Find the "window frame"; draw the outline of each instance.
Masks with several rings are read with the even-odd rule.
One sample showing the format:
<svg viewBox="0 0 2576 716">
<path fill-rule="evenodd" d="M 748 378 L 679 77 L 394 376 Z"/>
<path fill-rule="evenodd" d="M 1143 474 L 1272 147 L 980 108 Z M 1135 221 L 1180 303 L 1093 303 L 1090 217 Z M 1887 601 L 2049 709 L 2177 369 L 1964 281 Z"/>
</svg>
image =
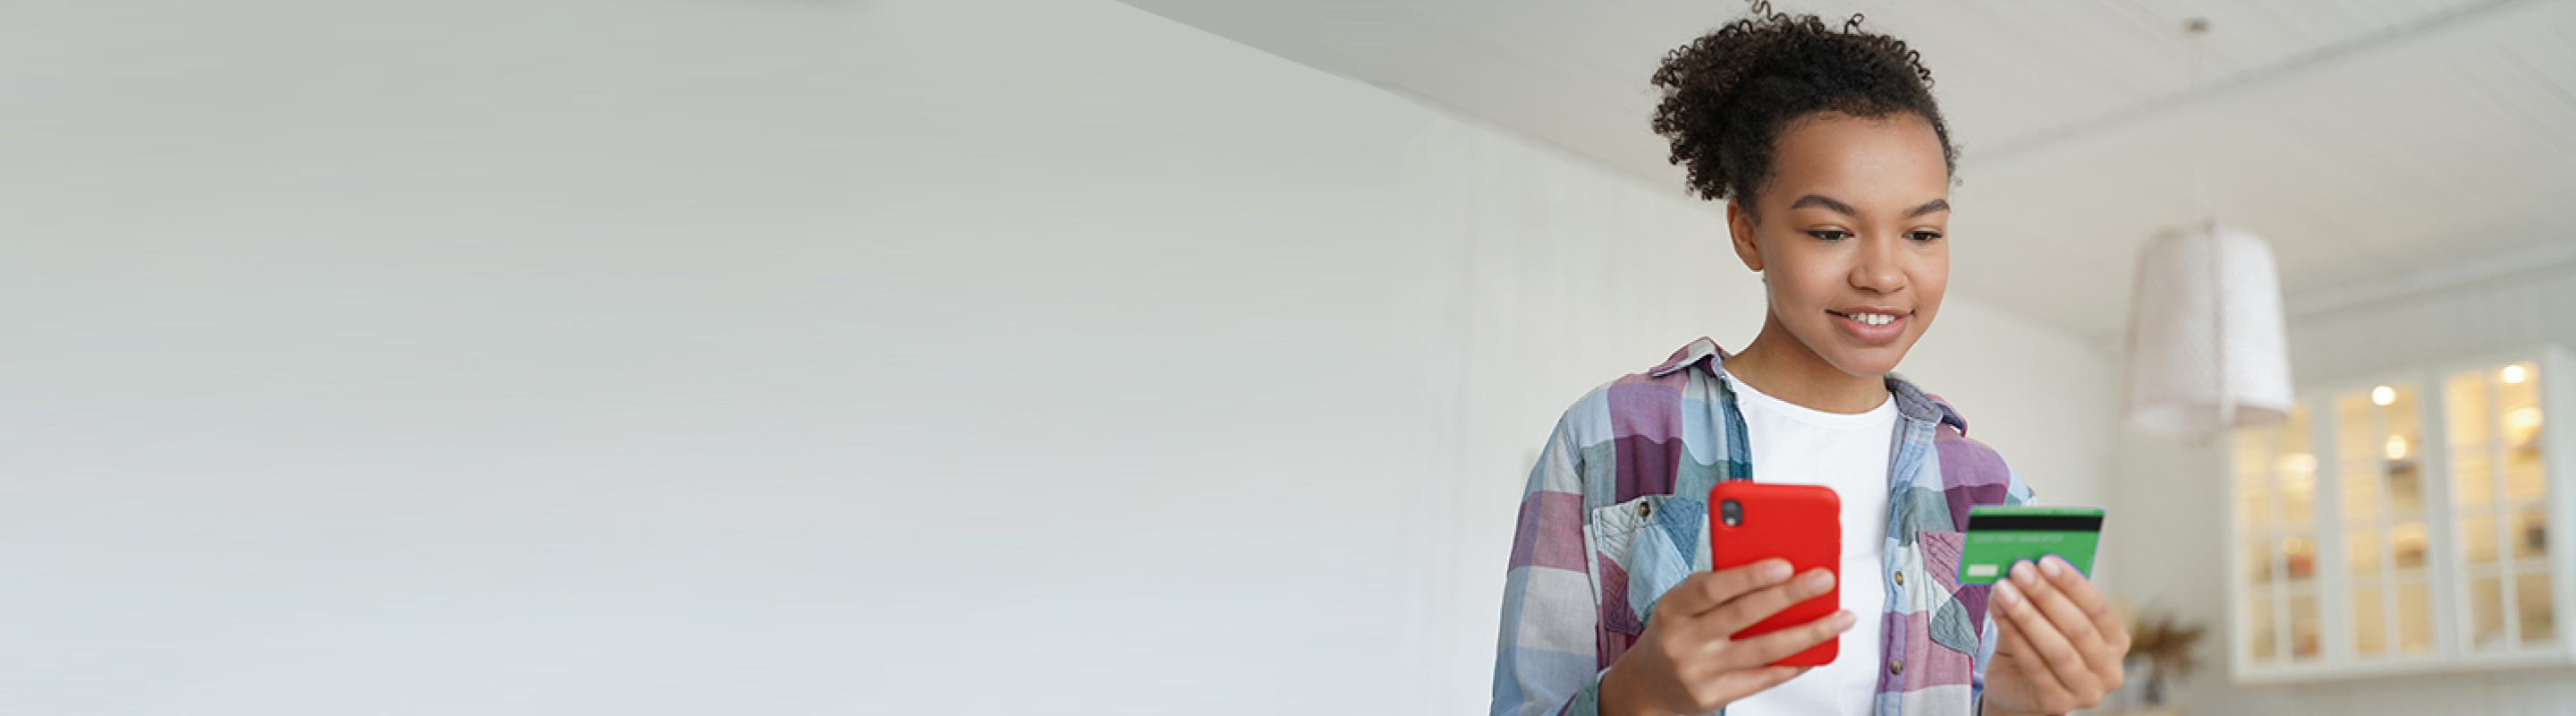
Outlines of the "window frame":
<svg viewBox="0 0 2576 716">
<path fill-rule="evenodd" d="M 2255 586 L 2265 587 L 2267 600 L 2286 593 L 2278 573 L 2261 586 L 2248 579 L 2250 539 L 2239 510 L 2242 493 L 2237 472 L 2239 434 L 2223 437 L 2226 456 L 2219 499 L 2226 544 L 2225 641 L 2231 681 L 2241 684 L 2288 683 L 2396 675 L 2576 665 L 2576 535 L 2576 422 L 2576 357 L 2559 346 L 2542 346 L 2423 363 L 2409 368 L 2299 385 L 2295 400 L 2309 409 L 2308 448 L 2317 461 L 2311 495 L 2312 583 L 2317 599 L 2317 656 L 2306 661 L 2293 658 L 2295 644 L 2283 638 L 2272 661 L 2255 662 L 2247 615 Z M 2465 643 L 2476 628 L 2467 605 L 2472 582 L 2458 524 L 2461 511 L 2453 485 L 2447 380 L 2454 375 L 2528 362 L 2536 365 L 2541 428 L 2547 556 L 2554 636 L 2549 645 L 2504 651 L 2470 651 Z M 2427 533 L 2423 568 L 2428 590 L 2432 649 L 2420 655 L 2403 655 L 2393 605 L 2384 597 L 2386 656 L 2359 657 L 2351 596 L 2356 579 L 2345 551 L 2353 525 L 2346 525 L 2335 399 L 2382 385 L 2414 385 L 2422 446 L 2418 452 L 2422 518 Z M 2380 561 L 2371 578 L 2385 580 L 2395 567 L 2382 535 Z M 2265 533 L 2281 529 L 2277 483 L 2266 498 L 2274 510 Z M 2391 513 L 2383 501 L 2374 529 L 2387 531 Z M 2494 563 L 2510 576 L 2515 559 L 2506 551 Z M 2292 624 L 2275 617 L 2276 636 L 2289 636 Z M 2489 504 L 2508 503 L 2500 483 Z M 2266 457 L 2278 460 L 2277 442 Z M 2510 549 L 2500 536 L 2497 550 Z"/>
</svg>

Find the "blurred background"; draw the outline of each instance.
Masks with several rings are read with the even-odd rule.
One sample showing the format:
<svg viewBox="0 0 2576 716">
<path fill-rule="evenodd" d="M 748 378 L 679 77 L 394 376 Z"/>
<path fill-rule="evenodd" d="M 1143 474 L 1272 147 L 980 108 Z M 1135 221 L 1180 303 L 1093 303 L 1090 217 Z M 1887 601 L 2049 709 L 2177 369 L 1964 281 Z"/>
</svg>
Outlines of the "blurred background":
<svg viewBox="0 0 2576 716">
<path fill-rule="evenodd" d="M 1703 335 L 1738 348 L 1759 328 L 1763 295 L 1724 243 L 1722 207 L 1689 197 L 1647 122 L 1660 55 L 1744 11 L 1738 2 L 1108 0 L 249 0 L 221 3 L 10 4 L 0 37 L 0 607 L 0 714 L 205 714 L 1484 713 L 1516 502 L 1542 438 L 1573 398 Z M 2556 378 L 2576 337 L 2576 3 L 2563 0 L 1860 2 L 1780 7 L 1867 20 L 1920 50 L 1961 149 L 1950 299 L 1901 372 L 1952 401 L 2048 503 L 2109 509 L 2097 579 L 2127 605 L 2205 631 L 2162 701 L 2193 714 L 2566 714 L 2576 700 L 2569 575 L 2567 428 L 2539 416 L 2576 398 Z M 2289 424 L 2193 444 L 2132 435 L 2118 419 L 2134 257 L 2157 232 L 2215 217 L 2265 236 L 2276 253 L 2303 413 Z M 2186 19 L 2209 19 L 2197 74 Z"/>
</svg>

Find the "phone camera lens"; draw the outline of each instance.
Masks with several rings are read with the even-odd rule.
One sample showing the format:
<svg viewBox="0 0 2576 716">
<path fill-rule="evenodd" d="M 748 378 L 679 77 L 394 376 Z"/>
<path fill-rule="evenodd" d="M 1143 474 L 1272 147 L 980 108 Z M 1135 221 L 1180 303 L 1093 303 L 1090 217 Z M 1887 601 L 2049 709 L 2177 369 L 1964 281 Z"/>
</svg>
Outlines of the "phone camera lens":
<svg viewBox="0 0 2576 716">
<path fill-rule="evenodd" d="M 1739 525 L 1742 517 L 1742 507 L 1738 501 L 1731 499 L 1721 501 L 1720 516 L 1722 524 L 1730 527 Z"/>
</svg>

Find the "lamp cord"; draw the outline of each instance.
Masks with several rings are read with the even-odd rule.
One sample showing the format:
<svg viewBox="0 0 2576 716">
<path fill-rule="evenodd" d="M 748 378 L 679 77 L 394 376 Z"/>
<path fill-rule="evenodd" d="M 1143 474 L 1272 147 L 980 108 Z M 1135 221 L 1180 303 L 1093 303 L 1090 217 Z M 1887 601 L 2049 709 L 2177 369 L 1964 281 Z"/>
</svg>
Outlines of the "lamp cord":
<svg viewBox="0 0 2576 716">
<path fill-rule="evenodd" d="M 2208 111 L 2205 107 L 2198 112 L 2193 124 L 2196 199 L 2203 224 L 2197 232 L 2185 232 L 2186 240 L 2198 240 L 2208 255 L 2210 289 L 2215 297 L 2227 296 L 2225 255 L 2228 241 L 2218 233 L 2211 187 L 2209 150 Z M 2230 354 L 2227 347 L 2229 332 L 2229 307 L 2225 300 L 2212 300 L 2209 306 L 2213 331 L 2213 370 L 2217 384 L 2218 432 L 2209 438 L 2219 438 L 2238 421 L 2238 404 L 2235 386 L 2231 385 Z M 2205 90 L 2205 37 L 2210 27 L 2208 19 L 2195 17 L 2185 22 L 2184 29 L 2191 39 L 2192 88 L 2195 93 Z"/>
<path fill-rule="evenodd" d="M 2197 113 L 2193 125 L 2195 192 L 2196 210 L 2205 224 L 2214 226 L 2216 222 L 2213 199 L 2210 187 L 2208 113 L 2205 108 Z M 2195 97 L 2205 92 L 2205 38 L 2210 26 L 2206 19 L 2194 17 L 2185 22 L 2184 29 L 2191 42 L 2191 91 Z"/>
</svg>

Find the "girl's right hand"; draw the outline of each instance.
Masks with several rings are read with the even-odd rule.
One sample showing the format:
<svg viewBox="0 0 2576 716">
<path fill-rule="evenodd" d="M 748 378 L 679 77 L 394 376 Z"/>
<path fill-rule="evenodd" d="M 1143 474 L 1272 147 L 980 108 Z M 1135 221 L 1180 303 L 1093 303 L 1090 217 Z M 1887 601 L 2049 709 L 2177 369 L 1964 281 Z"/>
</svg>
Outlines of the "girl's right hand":
<svg viewBox="0 0 2576 716">
<path fill-rule="evenodd" d="M 1791 567 L 1784 560 L 1772 559 L 1731 569 L 1695 574 L 1661 596 L 1648 622 L 1634 645 L 1602 676 L 1599 693 L 1602 714 L 1663 716 L 1708 713 L 1806 672 L 1806 667 L 1769 666 L 1774 662 L 1840 635 L 1856 622 L 1847 609 L 1798 626 L 1737 641 L 1729 636 L 1786 608 L 1832 589 L 1834 574 L 1818 568 L 1789 581 Z"/>
</svg>

